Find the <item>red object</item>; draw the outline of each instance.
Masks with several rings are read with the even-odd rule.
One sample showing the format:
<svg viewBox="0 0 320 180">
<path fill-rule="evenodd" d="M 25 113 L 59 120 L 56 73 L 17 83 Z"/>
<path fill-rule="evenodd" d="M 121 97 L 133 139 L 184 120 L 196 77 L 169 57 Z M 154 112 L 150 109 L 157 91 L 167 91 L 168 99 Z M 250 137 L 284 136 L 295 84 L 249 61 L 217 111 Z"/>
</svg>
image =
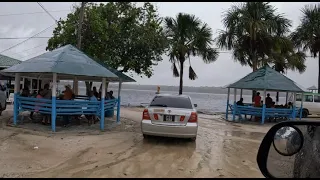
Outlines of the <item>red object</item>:
<svg viewBox="0 0 320 180">
<path fill-rule="evenodd" d="M 143 114 L 142 120 L 143 119 L 144 120 L 151 120 L 150 116 L 148 112 L 148 109 L 144 109 Z"/>
<path fill-rule="evenodd" d="M 254 105 L 256 106 L 260 106 L 261 100 L 261 96 L 255 96 L 254 99 Z"/>
<path fill-rule="evenodd" d="M 188 122 L 197 122 L 198 118 L 197 117 L 197 113 L 196 112 L 192 112 L 190 118 Z"/>
</svg>

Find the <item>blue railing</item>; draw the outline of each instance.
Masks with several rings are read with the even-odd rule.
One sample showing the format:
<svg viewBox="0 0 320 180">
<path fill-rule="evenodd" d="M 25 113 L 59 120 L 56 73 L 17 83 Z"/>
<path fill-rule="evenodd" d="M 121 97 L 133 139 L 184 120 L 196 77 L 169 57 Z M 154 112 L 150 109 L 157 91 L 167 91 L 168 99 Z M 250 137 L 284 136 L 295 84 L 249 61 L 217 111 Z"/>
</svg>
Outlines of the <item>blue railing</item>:
<svg viewBox="0 0 320 180">
<path fill-rule="evenodd" d="M 81 100 L 56 100 L 56 115 L 95 115 L 99 116 L 101 113 L 101 102 L 99 101 L 90 101 L 86 100 L 82 97 Z M 17 98 L 17 102 L 19 106 L 19 111 L 25 111 L 38 112 L 44 114 L 51 114 L 52 110 L 52 100 L 50 99 L 37 98 L 29 97 L 24 97 L 18 96 Z M 114 110 L 117 104 L 118 100 L 116 99 L 112 99 L 110 100 L 105 100 L 104 105 L 104 110 L 107 111 Z"/>
</svg>

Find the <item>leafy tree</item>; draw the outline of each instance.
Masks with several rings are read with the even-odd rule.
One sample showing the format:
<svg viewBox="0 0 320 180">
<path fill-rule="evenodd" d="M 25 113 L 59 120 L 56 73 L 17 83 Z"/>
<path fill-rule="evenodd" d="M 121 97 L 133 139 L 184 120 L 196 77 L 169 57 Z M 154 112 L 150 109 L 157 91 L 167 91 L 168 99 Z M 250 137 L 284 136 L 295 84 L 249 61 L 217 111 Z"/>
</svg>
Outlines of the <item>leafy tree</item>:
<svg viewBox="0 0 320 180">
<path fill-rule="evenodd" d="M 172 63 L 173 75 L 176 77 L 180 77 L 179 90 L 179 94 L 182 94 L 183 88 L 184 62 L 185 64 L 186 59 L 189 59 L 189 79 L 194 80 L 198 77 L 191 66 L 190 56 L 201 56 L 205 63 L 209 63 L 213 62 L 217 59 L 218 55 L 217 51 L 211 47 L 213 41 L 212 38 L 212 29 L 205 23 L 201 22 L 201 20 L 193 15 L 180 13 L 175 18 L 169 17 L 165 18 L 165 32 L 167 36 L 169 45 L 169 50 L 170 62 Z M 180 65 L 180 72 L 177 70 L 176 63 Z"/>
<path fill-rule="evenodd" d="M 162 21 L 153 5 L 147 2 L 141 7 L 137 7 L 135 3 L 127 2 L 110 2 L 106 4 L 100 4 L 88 3 L 85 8 L 82 32 L 82 39 L 81 50 L 98 61 L 101 61 L 107 65 L 122 72 L 134 72 L 148 77 L 152 76 L 152 67 L 162 60 L 161 56 L 166 48 L 166 39 L 161 25 Z M 69 44 L 76 45 L 77 28 L 80 10 L 78 6 L 73 13 L 69 13 L 66 20 L 60 19 L 57 26 L 53 32 L 53 37 L 49 39 L 48 43 L 47 50 L 51 50 Z M 92 83 L 86 82 L 87 90 L 91 89 Z"/>
<path fill-rule="evenodd" d="M 305 51 L 309 50 L 313 56 L 314 58 L 318 56 L 319 65 L 318 80 L 318 92 L 320 92 L 320 4 L 317 4 L 313 5 L 309 5 L 305 6 L 302 10 L 303 16 L 301 20 L 301 23 L 291 35 L 291 37 L 296 47 Z"/>
<path fill-rule="evenodd" d="M 225 13 L 222 21 L 225 27 L 225 30 L 221 30 L 217 40 L 217 44 L 220 48 L 224 48 L 229 50 L 233 50 L 233 58 L 242 65 L 248 65 L 255 71 L 261 66 L 272 62 L 276 62 L 277 66 L 282 63 L 278 62 L 279 57 L 286 53 L 291 56 L 292 50 L 282 51 L 287 41 L 285 41 L 284 35 L 289 32 L 289 27 L 291 26 L 291 22 L 280 14 L 276 13 L 276 9 L 267 2 L 246 2 L 238 5 L 234 5 Z M 285 62 L 291 62 L 287 58 Z M 255 93 L 253 90 L 253 96 Z"/>
</svg>

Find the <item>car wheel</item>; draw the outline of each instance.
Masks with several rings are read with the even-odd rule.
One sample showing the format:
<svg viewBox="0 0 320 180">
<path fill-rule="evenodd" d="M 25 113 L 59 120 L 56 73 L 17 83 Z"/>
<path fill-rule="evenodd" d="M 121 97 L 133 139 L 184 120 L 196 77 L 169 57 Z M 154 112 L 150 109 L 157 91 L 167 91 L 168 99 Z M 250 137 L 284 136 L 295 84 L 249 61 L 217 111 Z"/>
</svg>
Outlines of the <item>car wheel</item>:
<svg viewBox="0 0 320 180">
<path fill-rule="evenodd" d="M 305 109 L 303 112 L 302 110 L 302 116 L 303 118 L 307 118 L 308 117 L 308 113 Z"/>
<path fill-rule="evenodd" d="M 144 134 L 143 135 L 143 136 L 145 139 L 149 137 L 148 135 Z"/>
</svg>

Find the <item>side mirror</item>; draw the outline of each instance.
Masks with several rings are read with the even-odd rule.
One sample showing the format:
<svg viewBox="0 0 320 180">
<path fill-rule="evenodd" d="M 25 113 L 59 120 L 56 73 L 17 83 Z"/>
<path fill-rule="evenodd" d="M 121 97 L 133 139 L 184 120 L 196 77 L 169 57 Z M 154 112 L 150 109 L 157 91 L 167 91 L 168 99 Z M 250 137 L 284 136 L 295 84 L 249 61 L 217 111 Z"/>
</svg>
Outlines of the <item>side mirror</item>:
<svg viewBox="0 0 320 180">
<path fill-rule="evenodd" d="M 320 172 L 320 125 L 320 121 L 286 121 L 274 125 L 266 134 L 259 148 L 257 158 L 257 162 L 260 170 L 263 175 L 268 178 L 320 178 Z"/>
<path fill-rule="evenodd" d="M 194 107 L 197 107 L 197 104 L 194 104 Z"/>
</svg>

